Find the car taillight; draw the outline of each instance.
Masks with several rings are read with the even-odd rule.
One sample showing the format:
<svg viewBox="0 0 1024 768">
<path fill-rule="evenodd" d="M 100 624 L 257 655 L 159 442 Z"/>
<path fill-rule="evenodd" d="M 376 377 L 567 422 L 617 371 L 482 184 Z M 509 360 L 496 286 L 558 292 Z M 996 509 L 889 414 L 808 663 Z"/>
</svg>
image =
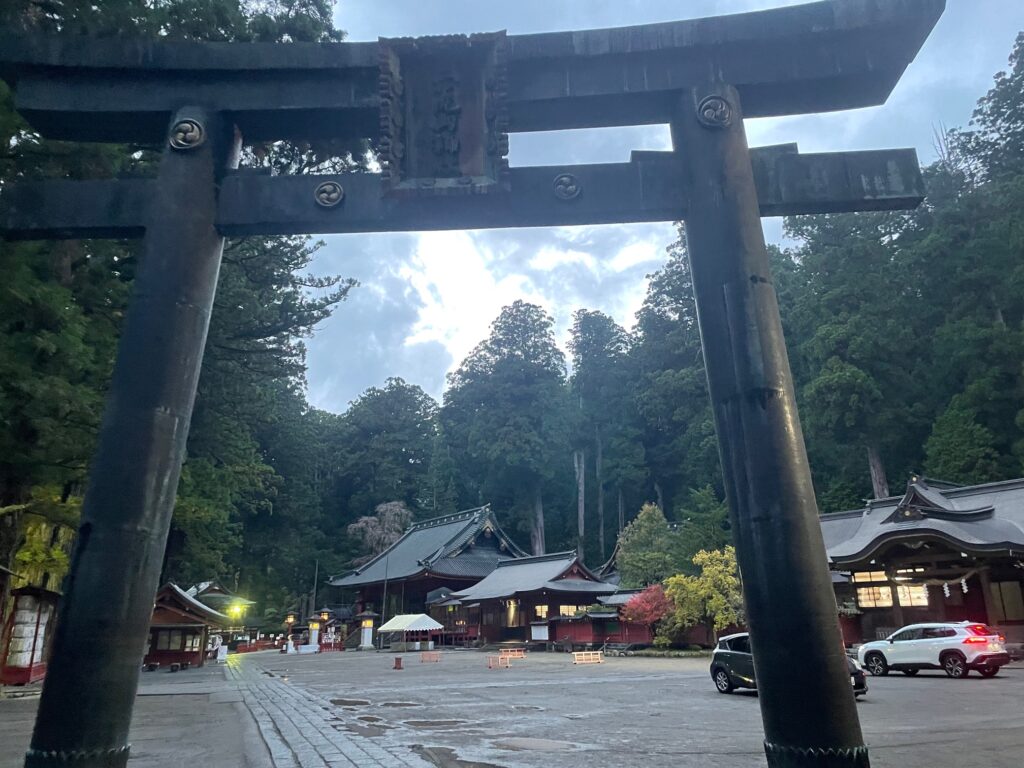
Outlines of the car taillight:
<svg viewBox="0 0 1024 768">
<path fill-rule="evenodd" d="M 967 637 L 963 640 L 963 644 L 987 644 L 988 639 L 983 637 L 978 637 L 970 636 L 972 637 Z"/>
<path fill-rule="evenodd" d="M 998 635 L 998 642 L 1003 643 L 1005 642 L 1005 637 L 1002 635 Z"/>
</svg>

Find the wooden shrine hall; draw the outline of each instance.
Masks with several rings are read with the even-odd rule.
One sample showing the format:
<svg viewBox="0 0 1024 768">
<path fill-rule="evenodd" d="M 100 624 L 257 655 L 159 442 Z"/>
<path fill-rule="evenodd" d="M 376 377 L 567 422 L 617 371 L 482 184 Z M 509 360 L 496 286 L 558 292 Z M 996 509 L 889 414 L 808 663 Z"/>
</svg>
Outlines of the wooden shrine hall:
<svg viewBox="0 0 1024 768">
<path fill-rule="evenodd" d="M 173 664 L 193 666 L 204 665 L 208 640 L 213 631 L 227 627 L 230 622 L 229 617 L 211 608 L 173 583 L 167 583 L 157 592 L 150 625 L 148 643 L 143 661 L 143 665 L 165 667 Z"/>
<path fill-rule="evenodd" d="M 931 621 L 979 621 L 998 627 L 1013 647 L 1024 643 L 1024 478 L 965 487 L 914 476 L 903 495 L 871 500 L 861 509 L 821 516 L 821 525 L 832 570 L 846 577 L 834 582 L 847 642 L 861 642 L 883 637 L 906 624 Z"/>
<path fill-rule="evenodd" d="M 415 523 L 394 543 L 365 564 L 346 573 L 330 578 L 328 584 L 340 591 L 355 592 L 356 611 L 374 610 L 381 614 L 382 623 L 399 614 L 427 612 L 428 596 L 442 589 L 457 590 L 471 586 L 490 574 L 499 563 L 526 555 L 501 528 L 489 505 Z"/>
</svg>

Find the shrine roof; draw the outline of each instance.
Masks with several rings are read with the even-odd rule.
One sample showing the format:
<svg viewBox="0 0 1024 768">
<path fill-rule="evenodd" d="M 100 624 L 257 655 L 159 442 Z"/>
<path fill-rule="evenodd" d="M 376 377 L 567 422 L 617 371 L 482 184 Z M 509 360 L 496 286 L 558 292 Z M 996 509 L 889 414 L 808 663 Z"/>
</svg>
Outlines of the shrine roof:
<svg viewBox="0 0 1024 768">
<path fill-rule="evenodd" d="M 942 542 L 954 550 L 975 555 L 1006 555 L 1024 552 L 1024 479 L 1020 479 L 965 487 L 934 487 L 923 478 L 911 478 L 904 495 L 869 501 L 864 509 L 822 516 L 821 523 L 829 560 L 836 566 L 854 565 L 868 561 L 890 544 L 929 541 Z"/>
<path fill-rule="evenodd" d="M 500 562 L 526 554 L 503 532 L 488 505 L 454 514 L 415 523 L 390 547 L 365 564 L 347 573 L 332 577 L 329 581 L 332 586 L 357 587 L 431 574 L 463 579 L 480 579 L 492 571 Z M 480 536 L 485 540 L 493 539 L 493 546 L 481 546 Z"/>
<path fill-rule="evenodd" d="M 192 596 L 172 582 L 169 582 L 158 590 L 155 599 L 154 612 L 164 609 L 180 615 L 184 618 L 190 619 L 194 617 L 197 622 L 211 625 L 226 626 L 230 624 L 229 617 L 211 608 Z"/>
<path fill-rule="evenodd" d="M 629 602 L 634 597 L 642 592 L 642 589 L 628 589 L 624 590 L 620 590 L 606 597 L 599 598 L 597 602 L 610 606 L 622 606 Z"/>
<path fill-rule="evenodd" d="M 601 580 L 580 563 L 575 551 L 570 551 L 516 559 L 500 563 L 491 573 L 478 583 L 467 589 L 453 592 L 451 596 L 465 602 L 514 597 L 521 594 L 540 591 L 583 594 L 594 597 L 614 593 L 618 587 Z"/>
</svg>

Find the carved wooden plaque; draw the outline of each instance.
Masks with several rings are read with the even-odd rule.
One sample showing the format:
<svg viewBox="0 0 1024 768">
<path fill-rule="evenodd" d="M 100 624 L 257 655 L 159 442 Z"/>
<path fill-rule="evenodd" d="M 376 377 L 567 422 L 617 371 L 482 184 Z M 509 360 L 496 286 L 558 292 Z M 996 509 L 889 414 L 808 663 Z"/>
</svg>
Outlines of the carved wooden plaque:
<svg viewBox="0 0 1024 768">
<path fill-rule="evenodd" d="M 479 194 L 508 189 L 507 49 L 505 32 L 500 33 L 418 38 L 380 39 L 381 155 L 385 187 L 389 194 L 416 195 Z"/>
</svg>

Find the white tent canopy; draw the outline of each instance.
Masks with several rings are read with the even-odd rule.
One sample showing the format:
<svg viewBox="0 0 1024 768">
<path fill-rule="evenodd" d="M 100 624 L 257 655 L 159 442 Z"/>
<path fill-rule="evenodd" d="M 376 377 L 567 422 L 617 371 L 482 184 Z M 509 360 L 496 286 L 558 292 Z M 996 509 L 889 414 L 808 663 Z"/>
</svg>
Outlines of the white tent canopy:
<svg viewBox="0 0 1024 768">
<path fill-rule="evenodd" d="M 378 633 L 395 632 L 406 632 L 436 630 L 443 629 L 444 626 L 425 614 L 403 614 L 394 617 L 378 628 Z"/>
</svg>

